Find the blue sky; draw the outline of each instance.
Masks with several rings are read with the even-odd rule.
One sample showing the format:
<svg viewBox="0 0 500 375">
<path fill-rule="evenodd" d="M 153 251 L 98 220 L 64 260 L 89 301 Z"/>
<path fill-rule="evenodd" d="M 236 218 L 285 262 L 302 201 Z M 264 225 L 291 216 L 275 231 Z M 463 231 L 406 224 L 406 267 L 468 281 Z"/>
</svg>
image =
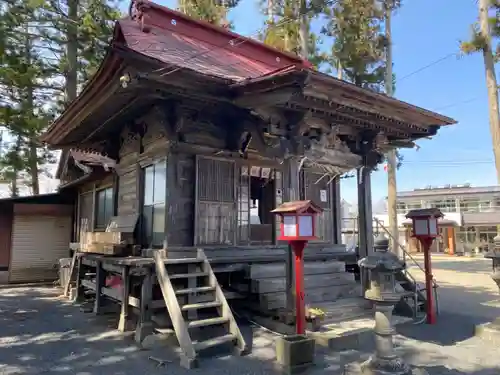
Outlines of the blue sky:
<svg viewBox="0 0 500 375">
<path fill-rule="evenodd" d="M 433 139 L 420 142 L 420 150 L 404 150 L 405 163 L 398 172 L 397 182 L 399 192 L 429 185 L 461 184 L 468 182 L 476 186 L 497 184 L 489 128 L 487 98 L 482 56 L 476 55 L 458 58 L 454 56 L 408 77 L 402 78 L 452 53 L 458 52 L 459 40 L 468 38 L 471 24 L 476 20 L 477 6 L 475 1 L 436 0 L 405 0 L 402 8 L 398 11 L 393 20 L 394 70 L 401 82 L 396 82 L 396 98 L 432 110 L 436 110 L 457 120 L 458 124 L 441 130 Z M 239 6 L 231 12 L 230 19 L 235 23 L 235 32 L 254 37 L 262 27 L 264 18 L 259 12 L 257 0 L 241 0 Z M 372 183 L 373 200 L 378 201 L 387 195 L 387 174 L 381 169 L 373 174 Z M 356 203 L 356 179 L 349 179 L 342 182 L 342 197 L 351 202 Z M 155 0 L 164 5 L 175 8 L 176 0 Z"/>
</svg>

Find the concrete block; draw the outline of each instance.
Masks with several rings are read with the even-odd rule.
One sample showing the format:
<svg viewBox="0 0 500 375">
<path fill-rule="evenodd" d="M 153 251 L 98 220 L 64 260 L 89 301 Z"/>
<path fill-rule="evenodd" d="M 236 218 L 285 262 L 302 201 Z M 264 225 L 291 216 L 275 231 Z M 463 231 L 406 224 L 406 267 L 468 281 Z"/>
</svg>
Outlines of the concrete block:
<svg viewBox="0 0 500 375">
<path fill-rule="evenodd" d="M 314 364 L 315 344 L 315 340 L 305 335 L 292 335 L 288 336 L 279 337 L 275 342 L 276 354 L 276 360 L 279 367 L 288 374 L 296 374 L 304 371 Z"/>
<path fill-rule="evenodd" d="M 304 285 L 306 290 L 313 289 L 319 287 L 324 287 L 350 284 L 355 285 L 354 274 L 344 272 L 342 273 L 336 273 L 329 275 L 309 275 L 304 277 Z M 274 279 L 259 279 L 251 281 L 251 293 L 265 293 L 285 291 L 286 287 L 286 278 L 276 278 Z"/>
<path fill-rule="evenodd" d="M 358 350 L 362 342 L 366 343 L 369 340 L 373 340 L 373 330 L 367 328 L 365 329 L 360 329 L 343 333 L 339 333 L 330 331 L 322 332 L 313 332 L 309 334 L 309 337 L 313 338 L 316 344 L 337 351 L 354 350 Z"/>
<path fill-rule="evenodd" d="M 286 277 L 286 266 L 284 262 L 280 264 L 259 265 L 259 264 L 251 265 L 248 272 L 248 276 L 252 279 L 261 279 L 282 277 Z M 304 275 L 324 274 L 341 273 L 345 272 L 345 263 L 337 261 L 328 261 L 324 262 L 304 262 Z"/>
</svg>

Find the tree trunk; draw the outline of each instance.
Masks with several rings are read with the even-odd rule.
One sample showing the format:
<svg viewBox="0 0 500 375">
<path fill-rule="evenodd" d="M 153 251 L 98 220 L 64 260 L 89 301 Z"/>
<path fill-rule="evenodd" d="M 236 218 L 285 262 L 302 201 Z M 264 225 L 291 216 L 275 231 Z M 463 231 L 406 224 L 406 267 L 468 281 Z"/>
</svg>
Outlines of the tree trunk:
<svg viewBox="0 0 500 375">
<path fill-rule="evenodd" d="M 489 112 L 490 128 L 493 144 L 493 150 L 497 175 L 497 181 L 500 185 L 500 124 L 499 103 L 498 86 L 495 71 L 493 53 L 491 45 L 491 34 L 488 16 L 489 0 L 479 0 L 480 33 L 484 40 L 484 44 L 482 51 L 484 60 L 487 88 L 488 92 Z"/>
<path fill-rule="evenodd" d="M 299 29 L 300 49 L 301 53 L 300 54 L 303 59 L 309 59 L 309 24 L 307 12 L 307 0 L 300 0 L 299 13 Z"/>
<path fill-rule="evenodd" d="M 31 181 L 32 195 L 39 195 L 40 191 L 39 187 L 38 160 L 37 133 L 36 129 L 29 129 L 28 150 L 28 168 Z M 26 92 L 26 116 L 32 120 L 34 117 L 34 93 L 33 82 L 31 82 L 27 85 Z M 26 30 L 25 53 L 26 56 L 27 66 L 31 66 L 31 50 L 32 46 L 28 30 Z"/>
<path fill-rule="evenodd" d="M 77 97 L 78 73 L 78 26 L 78 14 L 79 0 L 68 0 L 68 16 L 69 20 L 67 30 L 67 44 L 66 48 L 67 58 L 67 66 L 65 87 L 66 97 L 66 104 L 68 104 Z"/>
<path fill-rule="evenodd" d="M 387 206 L 388 210 L 389 226 L 389 230 L 391 237 L 391 249 L 393 253 L 401 256 L 399 245 L 399 232 L 397 214 L 397 183 L 396 179 L 397 163 L 396 151 L 395 149 L 388 152 L 386 156 L 387 162 L 388 190 Z M 392 0 L 386 0 L 385 5 L 385 25 L 386 49 L 386 60 L 385 87 L 386 93 L 389 97 L 393 95 L 392 48 L 391 21 L 392 11 Z"/>
<path fill-rule="evenodd" d="M 17 159 L 13 166 L 13 169 L 11 185 L 11 197 L 18 197 L 19 195 L 19 187 L 18 185 L 19 167 Z M 17 135 L 15 147 L 15 151 L 16 157 L 19 157 L 19 155 L 21 151 L 22 137 Z"/>
</svg>

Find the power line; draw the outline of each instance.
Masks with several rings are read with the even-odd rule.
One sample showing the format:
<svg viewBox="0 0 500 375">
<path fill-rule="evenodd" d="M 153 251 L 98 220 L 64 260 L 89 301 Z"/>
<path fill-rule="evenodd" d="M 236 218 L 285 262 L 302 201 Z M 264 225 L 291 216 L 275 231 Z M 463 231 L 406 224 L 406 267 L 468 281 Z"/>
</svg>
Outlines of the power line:
<svg viewBox="0 0 500 375">
<path fill-rule="evenodd" d="M 481 96 L 479 95 L 474 97 L 466 100 L 460 101 L 443 106 L 436 109 L 433 110 L 435 111 L 439 111 L 450 108 L 460 105 L 467 104 L 475 101 L 481 98 Z"/>
<path fill-rule="evenodd" d="M 405 75 L 399 79 L 398 80 L 396 76 L 396 81 L 400 83 L 402 81 L 413 76 L 414 75 L 419 73 L 442 62 L 452 57 L 461 57 L 460 53 L 453 52 L 455 53 L 450 53 L 414 71 L 406 75 Z"/>
</svg>

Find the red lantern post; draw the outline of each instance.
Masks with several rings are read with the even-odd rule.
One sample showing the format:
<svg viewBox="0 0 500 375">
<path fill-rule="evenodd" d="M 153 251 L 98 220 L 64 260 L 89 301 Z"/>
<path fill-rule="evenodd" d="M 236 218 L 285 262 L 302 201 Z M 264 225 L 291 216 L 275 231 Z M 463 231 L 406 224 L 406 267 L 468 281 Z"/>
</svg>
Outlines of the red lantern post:
<svg viewBox="0 0 500 375">
<path fill-rule="evenodd" d="M 436 316 L 434 308 L 433 297 L 433 280 L 431 260 L 430 248 L 434 239 L 439 235 L 437 220 L 444 216 L 438 208 L 430 208 L 428 209 L 419 209 L 409 211 L 406 217 L 412 219 L 413 229 L 413 237 L 416 237 L 420 242 L 424 250 L 424 262 L 426 286 L 426 304 L 427 324 L 435 324 L 436 320 Z"/>
<path fill-rule="evenodd" d="M 296 334 L 305 334 L 306 321 L 304 284 L 303 257 L 304 249 L 308 241 L 316 239 L 315 234 L 316 215 L 324 210 L 309 200 L 304 201 L 296 201 L 286 202 L 271 212 L 281 216 L 280 236 L 277 240 L 288 241 L 294 253 L 295 259 L 295 278 L 296 300 Z"/>
</svg>

